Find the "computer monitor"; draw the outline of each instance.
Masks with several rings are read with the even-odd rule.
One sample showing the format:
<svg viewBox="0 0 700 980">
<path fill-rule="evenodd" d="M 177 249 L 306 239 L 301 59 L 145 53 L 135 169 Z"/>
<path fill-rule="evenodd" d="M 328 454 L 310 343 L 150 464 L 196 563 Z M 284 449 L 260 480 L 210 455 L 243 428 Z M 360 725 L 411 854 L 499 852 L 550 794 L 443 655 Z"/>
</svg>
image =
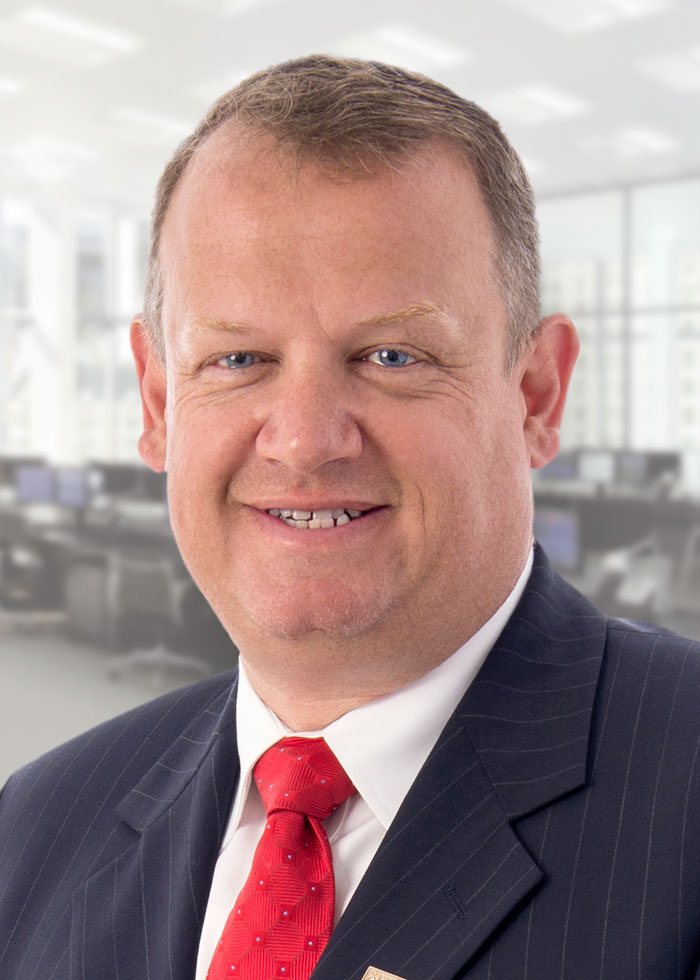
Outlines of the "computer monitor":
<svg viewBox="0 0 700 980">
<path fill-rule="evenodd" d="M 110 497 L 116 497 L 132 495 L 136 490 L 139 480 L 139 472 L 143 467 L 129 464 L 98 462 L 90 463 L 88 481 L 93 492 L 103 494 Z"/>
<path fill-rule="evenodd" d="M 544 506 L 536 508 L 534 519 L 534 532 L 536 540 L 540 543 L 556 567 L 564 572 L 573 572 L 579 569 L 581 562 L 581 545 L 580 520 L 578 512 L 570 508 Z"/>
<path fill-rule="evenodd" d="M 576 480 L 578 477 L 578 454 L 574 451 L 560 451 L 555 458 L 551 460 L 548 464 L 537 471 L 539 478 L 547 480 Z"/>
<path fill-rule="evenodd" d="M 681 473 L 681 456 L 679 452 L 665 451 L 650 451 L 646 453 L 648 460 L 649 480 L 654 480 L 664 474 L 669 474 L 674 478 L 679 478 Z"/>
<path fill-rule="evenodd" d="M 649 482 L 649 459 L 646 453 L 630 451 L 625 451 L 617 454 L 616 459 L 616 482 L 621 485 L 632 487 L 643 487 Z"/>
<path fill-rule="evenodd" d="M 43 457 L 35 456 L 0 456 L 0 486 L 4 486 L 15 487 L 15 471 L 21 466 L 46 466 L 46 461 Z"/>
<path fill-rule="evenodd" d="M 144 466 L 139 474 L 139 481 L 137 490 L 138 496 L 151 501 L 163 502 L 167 500 L 167 478 L 165 473 L 159 472 L 155 472 L 149 468 Z"/>
<path fill-rule="evenodd" d="M 580 452 L 578 472 L 579 478 L 584 481 L 600 484 L 612 484 L 615 479 L 615 457 L 613 452 L 605 450 L 585 450 Z"/>
<path fill-rule="evenodd" d="M 74 510 L 82 510 L 88 506 L 90 499 L 89 475 L 87 470 L 77 467 L 59 467 L 55 472 L 55 502 L 62 507 Z"/>
<path fill-rule="evenodd" d="M 55 491 L 54 473 L 48 465 L 20 465 L 15 468 L 14 475 L 14 483 L 17 502 L 21 504 L 40 503 L 53 503 Z"/>
</svg>

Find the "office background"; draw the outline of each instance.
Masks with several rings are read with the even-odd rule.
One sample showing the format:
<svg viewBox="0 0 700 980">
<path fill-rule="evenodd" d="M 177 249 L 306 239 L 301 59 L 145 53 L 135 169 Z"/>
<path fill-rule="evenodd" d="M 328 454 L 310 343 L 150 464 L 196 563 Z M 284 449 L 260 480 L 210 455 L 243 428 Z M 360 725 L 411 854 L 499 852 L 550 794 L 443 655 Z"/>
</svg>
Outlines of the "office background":
<svg viewBox="0 0 700 980">
<path fill-rule="evenodd" d="M 155 182 L 166 159 L 216 96 L 254 69 L 315 51 L 376 58 L 428 73 L 481 104 L 500 120 L 529 169 L 537 192 L 543 251 L 542 312 L 564 309 L 581 331 L 582 350 L 565 419 L 560 458 L 535 477 L 536 531 L 564 573 L 611 612 L 659 621 L 700 638 L 700 5 L 694 0 L 363 0 L 343 6 L 312 0 L 4 0 L 0 14 L 0 583 L 0 782 L 11 769 L 71 734 L 174 685 L 229 665 L 236 655 L 179 561 L 168 527 L 165 481 L 142 467 L 135 452 L 141 411 L 128 346 L 128 323 L 142 302 L 149 213 Z"/>
</svg>

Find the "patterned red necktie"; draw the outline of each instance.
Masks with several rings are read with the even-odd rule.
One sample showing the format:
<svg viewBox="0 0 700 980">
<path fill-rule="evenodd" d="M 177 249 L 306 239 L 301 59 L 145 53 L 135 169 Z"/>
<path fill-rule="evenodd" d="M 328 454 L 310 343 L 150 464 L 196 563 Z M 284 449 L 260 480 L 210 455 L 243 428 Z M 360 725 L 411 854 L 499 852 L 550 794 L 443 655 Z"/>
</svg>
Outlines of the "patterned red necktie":
<svg viewBox="0 0 700 980">
<path fill-rule="evenodd" d="M 209 969 L 207 980 L 307 980 L 316 965 L 333 929 L 335 888 L 330 846 L 322 822 L 355 791 L 352 783 L 323 739 L 289 737 L 279 742 L 264 754 L 255 767 L 254 778 L 267 812 L 267 822 L 253 858 L 251 871 L 226 924 Z"/>
</svg>

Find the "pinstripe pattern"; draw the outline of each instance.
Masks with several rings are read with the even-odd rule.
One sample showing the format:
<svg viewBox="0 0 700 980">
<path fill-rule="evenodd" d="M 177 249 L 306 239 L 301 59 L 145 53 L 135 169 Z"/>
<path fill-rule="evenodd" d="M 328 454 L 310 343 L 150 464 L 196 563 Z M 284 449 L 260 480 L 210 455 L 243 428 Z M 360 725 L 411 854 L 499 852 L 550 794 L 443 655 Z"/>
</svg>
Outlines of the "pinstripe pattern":
<svg viewBox="0 0 700 980">
<path fill-rule="evenodd" d="M 38 760 L 11 779 L 0 800 L 0 976 L 5 980 L 65 980 L 106 980 L 113 977 L 122 980 L 178 980 L 194 976 L 197 944 L 220 839 L 238 775 L 233 702 L 230 697 L 233 675 L 224 675 L 134 710 Z"/>
<path fill-rule="evenodd" d="M 697 645 L 655 628 L 608 620 L 557 577 L 538 550 L 533 576 L 515 614 L 438 741 L 339 924 L 314 974 L 314 980 L 359 980 L 368 965 L 414 980 L 700 980 L 700 651 Z M 192 980 L 208 887 L 236 781 L 235 723 L 230 693 L 233 675 L 221 675 L 119 718 L 42 758 L 14 777 L 0 799 L 0 977 L 5 980 Z"/>
</svg>

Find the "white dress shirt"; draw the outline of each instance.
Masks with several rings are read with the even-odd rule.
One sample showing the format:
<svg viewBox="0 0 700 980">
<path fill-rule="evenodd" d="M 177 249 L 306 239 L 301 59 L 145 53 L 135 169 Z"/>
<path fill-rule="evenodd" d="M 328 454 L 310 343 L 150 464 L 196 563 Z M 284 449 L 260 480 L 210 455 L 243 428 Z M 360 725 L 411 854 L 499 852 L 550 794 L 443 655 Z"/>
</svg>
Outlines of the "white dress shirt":
<svg viewBox="0 0 700 980">
<path fill-rule="evenodd" d="M 445 725 L 509 619 L 522 594 L 531 571 L 533 559 L 532 552 L 511 594 L 484 626 L 447 660 L 419 679 L 390 694 L 352 710 L 318 732 L 292 733 L 253 691 L 241 656 L 237 703 L 237 732 L 240 778 L 215 869 L 199 947 L 196 980 L 204 980 L 223 927 L 249 873 L 255 849 L 265 826 L 265 810 L 258 792 L 250 792 L 253 767 L 262 754 L 279 740 L 290 734 L 324 738 L 358 790 L 325 823 L 331 845 L 336 886 L 336 921 L 345 909 L 407 793 Z"/>
</svg>

